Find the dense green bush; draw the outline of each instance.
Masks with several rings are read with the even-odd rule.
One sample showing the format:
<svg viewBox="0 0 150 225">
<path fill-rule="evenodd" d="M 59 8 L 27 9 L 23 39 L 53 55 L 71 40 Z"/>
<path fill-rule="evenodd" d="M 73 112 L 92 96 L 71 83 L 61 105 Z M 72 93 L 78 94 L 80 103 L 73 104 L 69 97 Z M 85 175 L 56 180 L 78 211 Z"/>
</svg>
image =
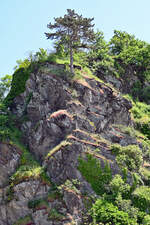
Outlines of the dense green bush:
<svg viewBox="0 0 150 225">
<path fill-rule="evenodd" d="M 99 161 L 91 155 L 89 153 L 87 156 L 87 160 L 83 160 L 82 158 L 79 158 L 79 164 L 78 168 L 80 172 L 81 172 L 83 176 L 91 185 L 94 191 L 98 194 L 103 194 L 105 191 L 105 185 L 109 183 L 112 178 L 111 170 L 108 164 L 106 163 L 104 168 L 102 168 Z"/>
<path fill-rule="evenodd" d="M 93 206 L 91 210 L 91 215 L 93 219 L 93 224 L 101 224 L 118 225 L 136 225 L 137 223 L 135 219 L 131 219 L 128 214 L 129 213 L 124 212 L 119 210 L 117 206 L 115 206 L 107 201 L 102 199 L 98 199 Z"/>
<path fill-rule="evenodd" d="M 136 145 L 121 146 L 117 144 L 115 144 L 111 146 L 112 154 L 113 152 L 116 156 L 116 160 L 118 164 L 122 169 L 126 167 L 128 170 L 133 171 L 137 171 L 139 170 L 141 165 L 142 165 L 143 160 L 142 156 L 142 152 L 138 146 Z"/>
<path fill-rule="evenodd" d="M 140 186 L 139 188 L 138 186 L 132 194 L 132 198 L 134 205 L 140 209 L 140 210 L 150 213 L 150 187 L 144 186 Z"/>
<path fill-rule="evenodd" d="M 139 213 L 139 209 L 133 206 L 132 201 L 129 199 L 123 199 L 121 195 L 118 195 L 114 203 L 118 208 L 118 209 L 127 213 L 128 213 L 128 214 L 130 218 L 134 218 L 136 220 L 138 219 Z"/>
<path fill-rule="evenodd" d="M 141 168 L 140 173 L 143 181 L 145 185 L 150 186 L 150 170 L 146 168 L 142 167 L 144 168 Z"/>
<path fill-rule="evenodd" d="M 150 225 L 150 215 L 146 215 L 143 220 L 143 223 L 141 224 L 146 225 Z"/>
<path fill-rule="evenodd" d="M 17 69 L 13 75 L 12 83 L 10 92 L 9 93 L 4 101 L 4 102 L 8 107 L 11 104 L 13 99 L 17 96 L 25 91 L 25 88 L 26 82 L 28 79 L 30 74 L 30 70 L 27 68 L 28 69 L 22 68 L 18 68 L 20 69 Z"/>
<path fill-rule="evenodd" d="M 144 104 L 146 103 L 138 102 L 134 102 L 133 104 L 133 108 L 131 110 L 132 115 L 137 129 L 139 130 L 145 135 L 149 138 L 150 138 L 150 105 Z"/>
<path fill-rule="evenodd" d="M 110 181 L 109 188 L 111 193 L 114 198 L 115 198 L 120 195 L 124 197 L 124 198 L 128 198 L 130 194 L 130 185 L 124 182 L 124 181 L 120 175 L 118 174 L 116 175 L 115 175 L 111 182 Z"/>
<path fill-rule="evenodd" d="M 0 105 L 0 112 L 1 110 L 0 119 L 0 139 L 1 141 L 10 140 L 12 136 L 14 137 L 18 137 L 20 136 L 19 131 L 15 126 L 16 120 L 16 116 L 12 114 L 6 109 L 5 105 L 1 104 Z"/>
</svg>

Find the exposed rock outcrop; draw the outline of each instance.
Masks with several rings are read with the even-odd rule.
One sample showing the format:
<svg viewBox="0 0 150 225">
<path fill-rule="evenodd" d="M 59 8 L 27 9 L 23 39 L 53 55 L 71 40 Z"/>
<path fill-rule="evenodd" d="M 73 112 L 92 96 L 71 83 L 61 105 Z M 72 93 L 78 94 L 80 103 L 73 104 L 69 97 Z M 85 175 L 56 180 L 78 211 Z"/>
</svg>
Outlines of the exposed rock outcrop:
<svg viewBox="0 0 150 225">
<path fill-rule="evenodd" d="M 10 144 L 6 143 L 0 143 L 0 187 L 2 187 L 8 184 L 9 180 L 9 176 L 10 176 L 15 172 L 17 167 L 18 167 L 20 156 L 21 153 L 18 148 L 16 148 Z"/>
<path fill-rule="evenodd" d="M 63 224 L 79 224 L 83 223 L 83 216 L 86 211 L 84 203 L 85 197 L 85 193 L 94 195 L 92 188 L 86 181 L 78 169 L 78 159 L 80 155 L 86 159 L 86 154 L 90 153 L 95 157 L 101 161 L 102 167 L 105 161 L 109 162 L 113 174 L 120 172 L 115 160 L 115 155 L 111 154 L 110 143 L 118 143 L 124 146 L 125 143 L 132 144 L 137 143 L 136 139 L 132 138 L 128 135 L 124 135 L 121 131 L 114 127 L 114 123 L 127 126 L 132 124 L 129 110 L 132 106 L 131 102 L 121 96 L 115 89 L 87 74 L 82 71 L 82 75 L 80 79 L 64 79 L 48 70 L 48 63 L 36 72 L 31 74 L 26 84 L 26 88 L 25 92 L 15 98 L 13 104 L 12 112 L 19 118 L 26 114 L 27 120 L 22 123 L 20 127 L 24 135 L 26 145 L 28 145 L 31 152 L 45 170 L 51 181 L 60 187 L 61 197 L 55 190 L 38 180 L 34 179 L 19 183 L 13 187 L 13 198 L 7 202 L 7 187 L 3 185 L 8 182 L 8 177 L 13 173 L 18 165 L 20 155 L 16 149 L 7 144 L 0 144 L 0 150 L 2 157 L 0 163 L 1 170 L 0 175 L 0 185 L 2 186 L 1 193 L 2 193 L 0 211 L 1 225 L 8 224 L 12 224 L 17 221 L 20 217 L 24 218 L 29 222 L 21 224 L 27 224 L 46 225 L 50 224 L 54 225 Z M 76 192 L 66 185 L 67 180 L 78 180 L 78 191 Z M 3 160 L 7 162 L 3 166 Z M 34 202 L 29 205 L 30 200 Z"/>
</svg>

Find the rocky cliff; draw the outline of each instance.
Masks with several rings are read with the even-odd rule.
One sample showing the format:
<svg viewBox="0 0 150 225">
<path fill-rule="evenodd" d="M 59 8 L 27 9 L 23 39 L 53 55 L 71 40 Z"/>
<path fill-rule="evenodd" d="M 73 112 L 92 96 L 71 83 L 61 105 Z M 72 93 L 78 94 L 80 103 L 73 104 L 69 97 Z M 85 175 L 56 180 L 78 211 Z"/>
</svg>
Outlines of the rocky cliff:
<svg viewBox="0 0 150 225">
<path fill-rule="evenodd" d="M 11 113 L 15 116 L 16 126 L 23 132 L 22 141 L 28 150 L 23 153 L 20 146 L 13 144 L 9 139 L 1 142 L 0 147 L 1 156 L 0 161 L 0 224 L 23 224 L 47 225 L 72 224 L 89 224 L 90 218 L 87 214 L 88 206 L 93 201 L 91 196 L 96 196 L 95 190 L 90 182 L 82 172 L 80 164 L 81 160 L 88 161 L 89 155 L 101 162 L 101 169 L 105 168 L 107 163 L 110 167 L 112 175 L 123 173 L 119 164 L 113 151 L 112 144 L 116 143 L 120 146 L 136 146 L 142 152 L 142 144 L 138 140 L 140 136 L 133 135 L 124 128 L 133 125 L 130 112 L 133 104 L 125 98 L 109 84 L 105 83 L 90 73 L 80 70 L 73 78 L 62 72 L 62 65 L 53 65 L 49 63 L 44 63 L 40 68 L 32 72 L 27 80 L 24 92 L 14 98 L 10 107 Z M 141 161 L 135 162 L 135 167 L 130 169 L 127 177 L 129 184 L 131 181 L 131 174 L 132 170 L 137 171 L 137 164 L 140 163 L 139 167 L 145 163 L 141 156 Z M 32 156 L 35 161 L 35 166 L 28 165 Z M 135 160 L 134 156 L 131 152 L 131 159 Z M 29 156 L 24 158 L 24 154 Z"/>
</svg>

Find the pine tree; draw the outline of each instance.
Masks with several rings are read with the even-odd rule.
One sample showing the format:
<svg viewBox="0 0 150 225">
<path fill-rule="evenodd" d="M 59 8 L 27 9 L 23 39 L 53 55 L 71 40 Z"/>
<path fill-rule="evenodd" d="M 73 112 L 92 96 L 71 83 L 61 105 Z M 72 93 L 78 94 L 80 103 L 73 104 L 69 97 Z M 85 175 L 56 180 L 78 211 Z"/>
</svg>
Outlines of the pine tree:
<svg viewBox="0 0 150 225">
<path fill-rule="evenodd" d="M 68 9 L 67 10 L 67 14 L 66 14 L 62 17 L 54 18 L 55 21 L 53 25 L 51 22 L 46 26 L 51 30 L 55 30 L 53 31 L 55 32 L 45 33 L 47 39 L 55 40 L 54 39 L 65 45 L 69 50 L 70 54 L 70 70 L 72 74 L 73 72 L 73 52 L 75 49 L 82 48 L 87 48 L 89 43 L 94 39 L 94 33 L 92 21 L 95 19 L 93 18 L 83 18 L 82 15 L 78 15 L 74 10 Z"/>
</svg>

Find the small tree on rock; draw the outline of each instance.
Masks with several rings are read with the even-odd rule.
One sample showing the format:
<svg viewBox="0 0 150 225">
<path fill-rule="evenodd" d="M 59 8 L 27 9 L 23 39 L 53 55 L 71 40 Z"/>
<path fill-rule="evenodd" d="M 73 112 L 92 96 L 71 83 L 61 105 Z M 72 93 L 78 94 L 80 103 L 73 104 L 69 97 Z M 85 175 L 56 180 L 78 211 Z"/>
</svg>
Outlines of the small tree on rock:
<svg viewBox="0 0 150 225">
<path fill-rule="evenodd" d="M 92 21 L 95 19 L 93 18 L 83 18 L 82 15 L 78 15 L 74 10 L 68 9 L 67 10 L 67 14 L 62 17 L 54 18 L 55 22 L 54 24 L 50 23 L 46 26 L 51 30 L 54 30 L 54 32 L 46 33 L 45 34 L 47 38 L 52 40 L 56 39 L 59 43 L 63 44 L 69 49 L 70 55 L 70 70 L 73 74 L 73 52 L 75 49 L 82 48 L 88 48 L 88 44 L 94 39 L 94 33 Z"/>
</svg>

